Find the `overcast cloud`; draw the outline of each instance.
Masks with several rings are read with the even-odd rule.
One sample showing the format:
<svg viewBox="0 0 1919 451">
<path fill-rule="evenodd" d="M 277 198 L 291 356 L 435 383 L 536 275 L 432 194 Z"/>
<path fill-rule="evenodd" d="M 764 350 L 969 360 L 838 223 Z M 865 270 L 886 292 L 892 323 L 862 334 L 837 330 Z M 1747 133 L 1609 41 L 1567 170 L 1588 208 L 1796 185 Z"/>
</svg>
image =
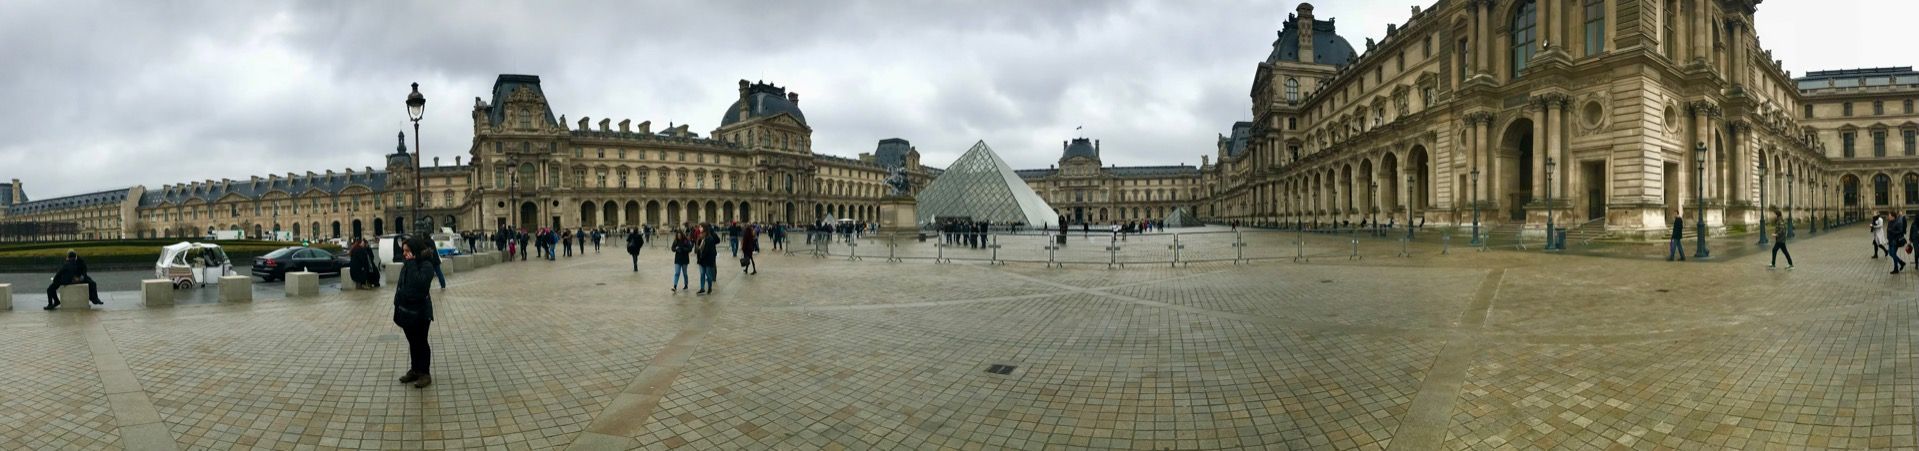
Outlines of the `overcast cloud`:
<svg viewBox="0 0 1919 451">
<path fill-rule="evenodd" d="M 819 152 L 852 157 L 890 136 L 912 140 L 928 165 L 944 166 L 976 140 L 985 140 L 1016 168 L 1043 168 L 1057 161 L 1060 141 L 1079 135 L 1102 139 L 1104 161 L 1122 165 L 1197 164 L 1232 121 L 1248 119 L 1250 79 L 1295 2 L 1262 0 L 1178 1 L 951 1 L 365 2 L 0 0 L 0 100 L 0 179 L 21 178 L 35 199 L 129 186 L 382 165 L 398 131 L 410 131 L 402 104 L 410 82 L 419 82 L 429 102 L 423 126 L 425 155 L 449 163 L 471 145 L 470 107 L 500 73 L 539 74 L 557 115 L 690 125 L 706 136 L 736 96 L 737 79 L 766 80 L 799 93 Z M 1917 53 L 1900 41 L 1909 31 L 1914 3 L 1894 0 L 1774 0 L 1761 5 L 1757 26 L 1763 43 L 1796 74 L 1818 69 L 1914 65 Z M 1381 38 L 1387 23 L 1403 23 L 1415 1 L 1316 1 L 1317 16 L 1338 18 L 1339 32 L 1360 49 L 1366 37 Z"/>
</svg>

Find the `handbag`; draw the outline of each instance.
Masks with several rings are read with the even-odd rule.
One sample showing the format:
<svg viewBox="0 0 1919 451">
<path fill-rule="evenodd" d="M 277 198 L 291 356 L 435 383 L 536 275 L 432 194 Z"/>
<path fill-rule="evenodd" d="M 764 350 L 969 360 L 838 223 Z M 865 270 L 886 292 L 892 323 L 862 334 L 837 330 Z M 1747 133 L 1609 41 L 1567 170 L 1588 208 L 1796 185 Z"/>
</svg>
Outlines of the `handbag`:
<svg viewBox="0 0 1919 451">
<path fill-rule="evenodd" d="M 740 260 L 740 265 L 743 267 L 749 266 L 751 262 L 750 258 L 746 258 L 742 257 Z"/>
</svg>

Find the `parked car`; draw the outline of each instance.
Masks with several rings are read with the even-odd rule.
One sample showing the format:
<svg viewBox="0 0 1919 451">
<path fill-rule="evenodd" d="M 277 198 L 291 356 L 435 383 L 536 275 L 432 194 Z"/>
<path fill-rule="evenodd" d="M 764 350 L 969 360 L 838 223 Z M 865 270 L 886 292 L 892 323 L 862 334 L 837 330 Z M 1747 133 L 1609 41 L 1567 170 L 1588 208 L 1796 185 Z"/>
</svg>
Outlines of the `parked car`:
<svg viewBox="0 0 1919 451">
<path fill-rule="evenodd" d="M 336 256 L 325 250 L 306 247 L 295 246 L 278 249 L 260 257 L 256 257 L 252 266 L 251 274 L 267 282 L 283 280 L 287 272 L 303 270 L 316 273 L 338 275 L 349 263 L 345 256 Z"/>
</svg>

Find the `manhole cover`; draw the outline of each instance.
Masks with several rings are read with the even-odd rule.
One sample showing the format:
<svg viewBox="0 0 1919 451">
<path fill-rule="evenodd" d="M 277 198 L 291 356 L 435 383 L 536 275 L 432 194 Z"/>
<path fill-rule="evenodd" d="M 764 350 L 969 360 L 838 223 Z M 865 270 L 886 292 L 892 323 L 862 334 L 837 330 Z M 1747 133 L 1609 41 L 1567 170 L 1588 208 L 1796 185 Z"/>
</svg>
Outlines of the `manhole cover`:
<svg viewBox="0 0 1919 451">
<path fill-rule="evenodd" d="M 986 372 L 994 374 L 1007 375 L 1015 369 L 1015 366 L 1011 365 L 994 364 L 989 367 Z"/>
</svg>

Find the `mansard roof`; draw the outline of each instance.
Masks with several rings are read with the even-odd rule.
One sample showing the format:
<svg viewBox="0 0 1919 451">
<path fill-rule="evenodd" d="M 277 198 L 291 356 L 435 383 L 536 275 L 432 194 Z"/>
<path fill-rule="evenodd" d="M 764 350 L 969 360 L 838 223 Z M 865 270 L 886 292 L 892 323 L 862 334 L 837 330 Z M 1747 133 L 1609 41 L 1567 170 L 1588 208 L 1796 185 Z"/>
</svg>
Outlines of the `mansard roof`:
<svg viewBox="0 0 1919 451">
<path fill-rule="evenodd" d="M 129 195 L 132 187 L 119 189 L 32 201 L 8 207 L 7 211 L 9 215 L 20 215 L 51 212 L 63 210 L 116 204 L 126 199 Z"/>
<path fill-rule="evenodd" d="M 147 191 L 140 201 L 142 207 L 159 205 L 163 203 L 180 204 L 193 199 L 212 202 L 230 195 L 236 195 L 249 200 L 259 199 L 270 192 L 279 191 L 294 195 L 316 190 L 329 194 L 339 194 L 352 186 L 361 186 L 378 193 L 386 188 L 388 172 L 378 170 L 369 172 L 318 174 L 288 178 L 276 177 L 242 180 L 227 180 L 174 185 Z"/>
</svg>

